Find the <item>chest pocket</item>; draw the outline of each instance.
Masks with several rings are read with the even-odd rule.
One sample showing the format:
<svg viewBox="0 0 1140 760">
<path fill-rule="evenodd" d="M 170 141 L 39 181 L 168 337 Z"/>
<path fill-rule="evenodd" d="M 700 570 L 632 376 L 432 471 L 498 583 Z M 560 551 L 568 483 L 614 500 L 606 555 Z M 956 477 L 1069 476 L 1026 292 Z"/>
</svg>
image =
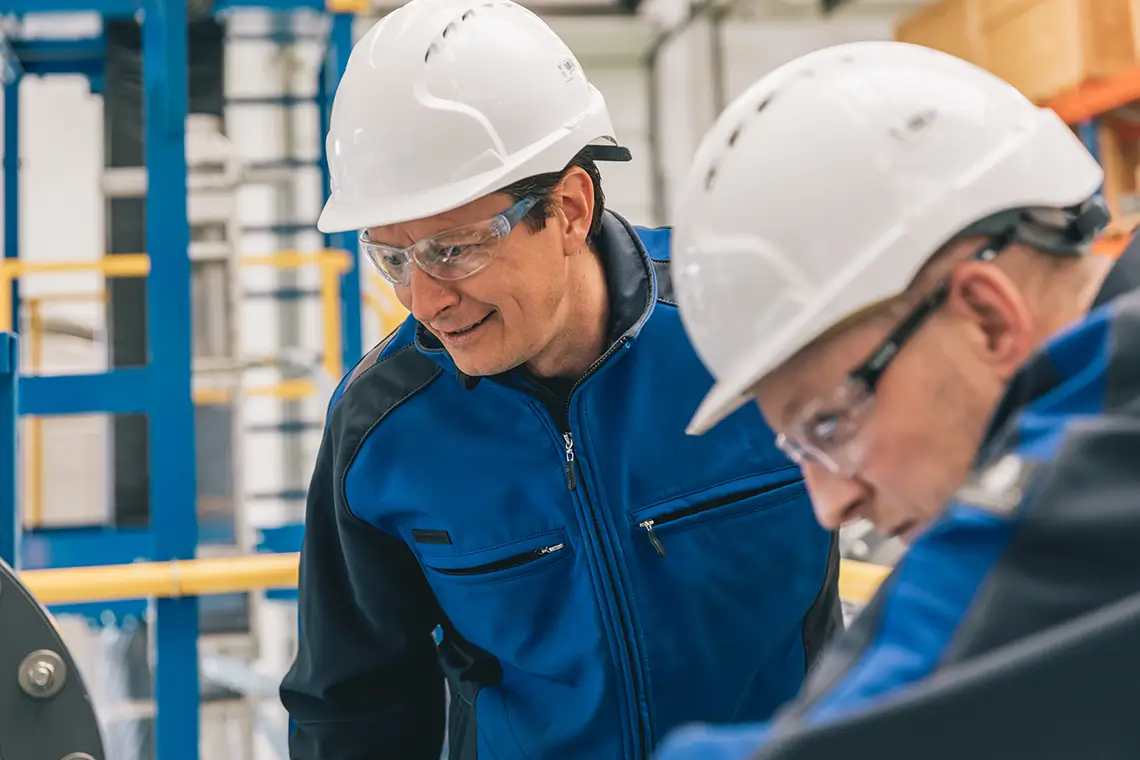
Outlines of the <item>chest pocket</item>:
<svg viewBox="0 0 1140 760">
<path fill-rule="evenodd" d="M 779 507 L 804 496 L 803 482 L 798 470 L 790 468 L 784 473 L 776 473 L 743 479 L 695 494 L 692 494 L 640 509 L 631 514 L 631 522 L 635 529 L 643 532 L 648 543 L 661 558 L 666 556 L 666 540 L 669 535 L 720 522 L 733 521 L 737 518 Z"/>
<path fill-rule="evenodd" d="M 588 572 L 568 531 L 560 528 L 476 550 L 443 543 L 443 533 L 414 529 L 411 542 L 442 610 L 452 625 L 468 641 L 518 670 L 563 682 L 574 682 L 584 657 L 595 657 L 603 644 Z"/>
<path fill-rule="evenodd" d="M 503 583 L 541 571 L 548 565 L 568 558 L 572 552 L 567 543 L 565 531 L 557 530 L 482 550 L 459 552 L 449 551 L 451 540 L 447 530 L 411 529 L 412 538 L 425 570 L 430 576 L 437 576 L 456 583 L 477 584 Z"/>
</svg>

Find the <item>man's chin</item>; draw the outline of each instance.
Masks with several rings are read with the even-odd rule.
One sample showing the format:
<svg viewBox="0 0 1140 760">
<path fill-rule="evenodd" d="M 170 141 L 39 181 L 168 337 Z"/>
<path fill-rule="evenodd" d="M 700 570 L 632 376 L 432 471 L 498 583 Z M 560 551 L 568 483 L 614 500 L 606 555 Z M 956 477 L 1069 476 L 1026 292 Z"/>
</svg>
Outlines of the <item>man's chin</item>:
<svg viewBox="0 0 1140 760">
<path fill-rule="evenodd" d="M 922 535 L 929 527 L 933 520 L 925 519 L 923 520 L 917 520 L 912 524 L 904 528 L 896 537 L 900 541 L 908 547 Z"/>
<path fill-rule="evenodd" d="M 461 350 L 451 354 L 452 359 L 459 371 L 469 377 L 486 377 L 501 374 L 510 370 L 517 366 L 499 361 L 493 361 L 489 357 L 471 356 L 465 356 Z"/>
</svg>

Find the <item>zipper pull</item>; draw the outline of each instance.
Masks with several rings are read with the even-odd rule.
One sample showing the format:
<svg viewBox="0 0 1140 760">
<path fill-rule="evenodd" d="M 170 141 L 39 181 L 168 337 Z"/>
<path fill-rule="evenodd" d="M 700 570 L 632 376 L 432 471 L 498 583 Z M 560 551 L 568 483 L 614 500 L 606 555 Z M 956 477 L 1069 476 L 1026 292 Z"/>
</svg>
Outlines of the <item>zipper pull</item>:
<svg viewBox="0 0 1140 760">
<path fill-rule="evenodd" d="M 574 472 L 574 463 L 575 457 L 574 450 L 574 442 L 570 432 L 564 432 L 563 437 L 565 445 L 565 471 L 568 490 L 573 491 L 576 487 L 576 480 Z"/>
<path fill-rule="evenodd" d="M 565 547 L 563 543 L 560 543 L 552 546 L 545 547 L 539 550 L 540 555 L 544 556 L 561 550 Z"/>
<path fill-rule="evenodd" d="M 649 519 L 640 523 L 639 526 L 645 529 L 651 543 L 657 552 L 662 558 L 666 555 L 662 544 L 653 529 L 655 524 L 654 520 Z"/>
</svg>

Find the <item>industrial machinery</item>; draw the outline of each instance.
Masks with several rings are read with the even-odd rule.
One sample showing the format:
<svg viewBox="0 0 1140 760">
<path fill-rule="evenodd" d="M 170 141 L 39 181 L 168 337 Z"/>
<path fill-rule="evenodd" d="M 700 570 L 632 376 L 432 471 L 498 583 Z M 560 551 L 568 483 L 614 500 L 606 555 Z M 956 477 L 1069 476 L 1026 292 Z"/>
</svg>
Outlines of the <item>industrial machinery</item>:
<svg viewBox="0 0 1140 760">
<path fill-rule="evenodd" d="M 0 560 L 0 618 L 3 628 L 0 638 L 0 733 L 0 756 L 6 760 L 105 760 L 100 727 L 84 682 L 53 621 L 38 601 L 20 581 L 8 564 Z"/>
</svg>

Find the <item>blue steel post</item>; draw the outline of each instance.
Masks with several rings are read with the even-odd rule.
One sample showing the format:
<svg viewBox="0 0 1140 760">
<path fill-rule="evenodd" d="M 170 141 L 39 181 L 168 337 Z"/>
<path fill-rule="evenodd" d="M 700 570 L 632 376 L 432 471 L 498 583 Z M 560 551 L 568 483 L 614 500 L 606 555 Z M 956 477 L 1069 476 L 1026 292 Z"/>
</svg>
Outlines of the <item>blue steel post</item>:
<svg viewBox="0 0 1140 760">
<path fill-rule="evenodd" d="M 147 336 L 149 355 L 149 442 L 151 525 L 154 537 L 155 561 L 193 558 L 197 543 L 194 409 L 192 404 L 191 281 L 185 142 L 185 125 L 188 107 L 188 55 L 187 0 L 143 0 L 143 59 L 145 150 L 148 176 L 146 207 L 146 242 L 151 262 L 147 290 Z M 199 760 L 198 600 L 194 598 L 157 600 L 155 696 L 156 702 L 156 756 L 162 760 Z"/>
<path fill-rule="evenodd" d="M 0 469 L 0 558 L 14 568 L 19 568 L 20 519 L 18 477 L 17 415 L 18 369 L 18 343 L 15 333 L 0 333 Z"/>
<path fill-rule="evenodd" d="M 319 170 L 321 174 L 322 186 L 321 200 L 327 199 L 331 192 L 326 137 L 329 130 L 329 114 L 333 93 L 328 89 L 329 79 L 328 73 L 329 57 L 327 53 L 319 68 L 317 87 L 316 102 L 318 107 L 319 125 Z M 329 248 L 333 247 L 333 240 L 331 235 L 326 234 L 322 236 L 324 248 Z"/>
<path fill-rule="evenodd" d="M 332 235 L 332 247 L 349 251 L 352 268 L 341 276 L 342 356 L 342 366 L 346 371 L 358 361 L 363 353 L 361 301 L 362 295 L 359 266 L 360 258 L 359 246 L 356 231 Z M 324 80 L 325 114 L 322 126 L 328 128 L 327 108 L 331 108 L 333 96 L 346 67 L 353 43 L 353 14 L 339 13 L 333 15 L 326 57 L 323 68 Z M 327 168 L 327 157 L 324 139 L 326 128 L 322 133 L 322 163 Z"/>
<path fill-rule="evenodd" d="M 19 118 L 19 96 L 21 77 L 17 74 L 13 80 L 4 84 L 4 155 L 3 159 L 4 181 L 4 259 L 15 259 L 19 257 L 20 208 L 19 202 L 20 141 Z M 19 286 L 17 278 L 11 281 L 11 302 L 12 314 L 10 323 L 15 331 L 19 329 Z"/>
</svg>

